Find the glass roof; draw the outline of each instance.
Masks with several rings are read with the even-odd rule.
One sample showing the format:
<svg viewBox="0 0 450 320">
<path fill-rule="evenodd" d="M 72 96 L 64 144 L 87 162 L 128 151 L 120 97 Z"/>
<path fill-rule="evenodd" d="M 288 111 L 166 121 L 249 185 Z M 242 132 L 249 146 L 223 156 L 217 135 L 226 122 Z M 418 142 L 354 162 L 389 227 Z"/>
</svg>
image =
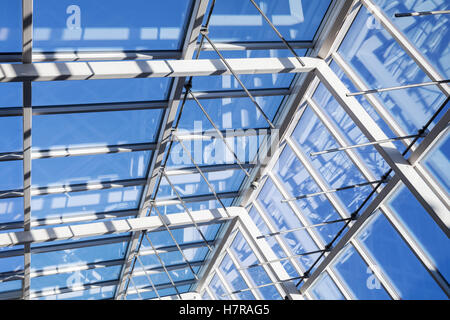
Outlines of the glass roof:
<svg viewBox="0 0 450 320">
<path fill-rule="evenodd" d="M 74 74 L 86 66 L 97 79 L 53 77 L 52 82 L 30 77 L 25 71 L 9 82 L 0 77 L 0 238 L 0 293 L 0 299 L 151 299 L 195 293 L 202 299 L 279 300 L 293 297 L 286 285 L 295 286 L 303 299 L 448 299 L 450 265 L 447 218 L 449 181 L 448 116 L 450 35 L 447 13 L 396 17 L 397 13 L 449 10 L 450 4 L 444 0 L 404 2 L 365 0 L 348 7 L 349 1 L 319 0 L 240 1 L 236 0 L 97 1 L 31 0 L 31 13 L 17 0 L 0 2 L 0 76 L 14 66 Z M 111 76 L 108 72 L 121 71 L 126 62 L 134 62 L 134 67 L 151 66 L 145 73 Z M 14 242 L 16 232 L 42 231 L 32 242 Z M 295 73 L 286 65 L 305 62 L 315 71 Z M 215 72 L 200 76 L 202 70 L 189 71 L 198 59 Z M 237 75 L 228 63 L 231 58 L 236 65 L 260 65 Z M 32 32 L 25 31 L 22 13 L 32 14 Z M 165 77 L 152 77 L 160 66 L 173 68 Z M 31 53 L 21 38 L 33 45 Z M 216 71 L 226 67 L 227 73 Z"/>
</svg>

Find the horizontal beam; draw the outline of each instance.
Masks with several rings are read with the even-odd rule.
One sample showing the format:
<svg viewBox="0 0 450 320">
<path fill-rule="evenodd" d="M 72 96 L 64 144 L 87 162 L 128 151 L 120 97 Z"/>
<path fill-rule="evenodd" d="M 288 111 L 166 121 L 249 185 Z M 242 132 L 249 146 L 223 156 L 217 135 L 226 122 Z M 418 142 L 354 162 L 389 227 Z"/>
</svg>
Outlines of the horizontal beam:
<svg viewBox="0 0 450 320">
<path fill-rule="evenodd" d="M 25 231 L 5 233 L 0 234 L 0 247 L 8 247 L 32 243 L 38 243 L 71 239 L 75 239 L 110 234 L 115 234 L 146 230 L 152 232 L 165 230 L 165 224 L 171 228 L 179 228 L 188 227 L 192 225 L 191 217 L 186 213 L 164 215 L 165 223 L 158 217 L 154 216 L 130 219 L 126 219 L 76 225 L 42 229 L 33 229 L 29 231 Z M 222 209 L 214 209 L 212 210 L 203 210 L 191 212 L 192 218 L 200 225 L 218 223 L 228 220 L 226 212 Z M 239 208 L 231 207 L 227 211 L 239 210 Z"/>
<path fill-rule="evenodd" d="M 155 250 L 154 250 L 150 248 L 141 248 L 139 251 L 139 256 L 144 256 L 156 254 L 163 254 L 165 253 L 178 251 L 178 247 L 175 245 L 169 245 L 171 246 L 166 246 L 156 247 Z M 195 249 L 206 247 L 205 242 L 203 241 L 199 241 L 197 242 L 187 243 L 183 243 L 179 244 L 179 246 L 184 252 L 184 250 Z M 207 241 L 208 245 L 211 246 L 215 245 L 215 241 L 211 240 L 212 241 Z"/>
<path fill-rule="evenodd" d="M 33 52 L 32 57 L 32 62 L 54 62 L 85 61 L 105 61 L 112 60 L 110 61 L 123 60 L 140 60 L 163 59 L 179 59 L 182 54 L 178 51 L 157 51 L 132 50 L 128 51 L 80 51 L 50 52 Z M 0 62 L 22 62 L 22 54 L 20 53 L 10 53 L 0 54 Z"/>
<path fill-rule="evenodd" d="M 88 62 L 46 63 L 22 64 L 0 64 L 0 82 L 45 81 L 80 80 L 140 78 L 179 77 L 200 76 L 225 75 L 232 74 L 222 60 L 212 59 L 203 59 L 201 60 L 156 60 L 134 61 Z M 305 67 L 299 63 L 296 58 L 249 58 L 247 59 L 226 59 L 228 63 L 236 74 L 268 74 L 309 72 L 315 70 L 317 66 L 317 62 L 322 60 L 314 58 L 302 58 Z"/>
<path fill-rule="evenodd" d="M 155 150 L 156 148 L 156 143 L 141 143 L 139 144 L 132 144 L 114 145 L 98 146 L 76 147 L 60 148 L 56 148 L 48 150 L 33 150 L 31 155 L 32 159 L 54 158 L 75 156 L 94 155 L 117 153 L 132 152 Z M 22 152 L 13 152 L 9 153 L 0 153 L 0 161 L 22 160 L 23 158 Z"/>
</svg>

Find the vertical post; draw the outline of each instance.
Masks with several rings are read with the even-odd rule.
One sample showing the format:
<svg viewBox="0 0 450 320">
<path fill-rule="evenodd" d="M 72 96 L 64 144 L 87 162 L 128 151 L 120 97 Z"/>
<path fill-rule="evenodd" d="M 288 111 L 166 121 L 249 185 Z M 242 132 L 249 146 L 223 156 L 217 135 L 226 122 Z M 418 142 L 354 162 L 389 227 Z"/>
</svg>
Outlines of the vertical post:
<svg viewBox="0 0 450 320">
<path fill-rule="evenodd" d="M 31 81 L 24 81 L 23 84 L 23 177 L 24 224 L 24 231 L 31 231 L 31 149 L 32 141 L 31 136 L 32 120 Z M 22 64 L 28 64 L 32 63 L 32 43 L 33 21 L 33 0 L 22 0 Z M 24 244 L 24 274 L 22 290 L 23 290 L 22 298 L 26 300 L 30 300 L 30 281 L 31 259 L 31 244 Z"/>
</svg>

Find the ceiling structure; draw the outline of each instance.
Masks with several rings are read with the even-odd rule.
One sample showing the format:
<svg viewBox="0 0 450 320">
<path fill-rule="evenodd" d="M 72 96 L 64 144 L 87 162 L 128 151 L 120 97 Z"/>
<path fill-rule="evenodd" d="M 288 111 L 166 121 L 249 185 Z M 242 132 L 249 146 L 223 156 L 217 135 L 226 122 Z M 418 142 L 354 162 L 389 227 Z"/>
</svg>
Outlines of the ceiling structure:
<svg viewBox="0 0 450 320">
<path fill-rule="evenodd" d="M 20 0 L 0 2 L 0 299 L 449 299 L 449 216 L 448 79 L 450 71 L 449 1 L 321 0 L 316 1 L 168 0 L 156 4 L 145 0 L 115 1 Z"/>
</svg>

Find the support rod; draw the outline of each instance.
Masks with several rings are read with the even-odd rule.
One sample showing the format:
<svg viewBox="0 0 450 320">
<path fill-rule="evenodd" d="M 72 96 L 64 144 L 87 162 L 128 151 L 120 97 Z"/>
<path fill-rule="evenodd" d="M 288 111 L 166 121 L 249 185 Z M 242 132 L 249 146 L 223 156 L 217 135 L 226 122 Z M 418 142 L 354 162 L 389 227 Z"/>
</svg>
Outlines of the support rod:
<svg viewBox="0 0 450 320">
<path fill-rule="evenodd" d="M 295 57 L 302 66 L 306 66 L 305 65 L 303 62 L 289 43 L 282 35 L 273 24 L 267 16 L 261 9 L 254 0 L 250 0 L 255 7 L 266 21 L 278 36 Z"/>
<path fill-rule="evenodd" d="M 352 149 L 362 147 L 379 144 L 390 142 L 407 139 L 419 137 L 423 137 L 423 134 L 418 134 L 414 135 L 410 135 L 399 137 L 390 138 L 372 142 L 368 142 L 349 146 L 334 148 L 317 152 L 311 152 L 310 155 L 312 157 L 320 155 L 325 154 Z"/>
<path fill-rule="evenodd" d="M 283 203 L 302 199 L 306 198 L 313 197 L 325 194 L 332 193 L 339 191 L 351 189 L 379 183 L 386 183 L 385 179 L 380 180 L 372 181 L 351 185 L 347 186 L 328 190 L 309 194 L 299 196 L 292 198 L 286 199 L 282 199 L 281 202 Z"/>
<path fill-rule="evenodd" d="M 436 11 L 428 11 L 418 12 L 400 13 L 395 13 L 394 16 L 398 18 L 401 17 L 421 16 L 434 15 L 445 14 L 449 14 L 450 12 L 450 10 L 440 10 Z"/>
<path fill-rule="evenodd" d="M 446 83 L 450 82 L 449 78 L 445 80 L 433 81 L 414 84 L 410 84 L 406 85 L 398 86 L 384 88 L 367 90 L 359 92 L 349 93 L 345 94 L 349 97 L 352 96 L 364 95 L 369 94 L 378 93 L 396 90 L 411 88 L 426 86 L 437 85 Z"/>
</svg>

